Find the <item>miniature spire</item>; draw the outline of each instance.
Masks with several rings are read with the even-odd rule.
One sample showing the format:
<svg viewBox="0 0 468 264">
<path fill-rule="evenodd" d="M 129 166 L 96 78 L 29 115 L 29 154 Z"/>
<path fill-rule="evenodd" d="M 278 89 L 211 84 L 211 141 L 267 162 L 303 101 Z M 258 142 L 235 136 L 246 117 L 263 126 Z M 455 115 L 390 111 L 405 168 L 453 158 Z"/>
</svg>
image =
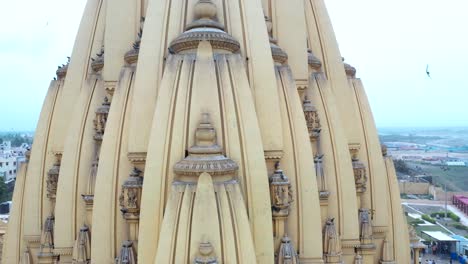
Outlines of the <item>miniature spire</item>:
<svg viewBox="0 0 468 264">
<path fill-rule="evenodd" d="M 78 237 L 75 242 L 75 244 L 73 248 L 72 260 L 72 264 L 88 264 L 91 258 L 91 250 L 89 229 L 85 224 L 84 226 L 80 228 L 80 231 Z"/>
<path fill-rule="evenodd" d="M 289 237 L 285 234 L 282 239 L 281 241 L 280 248 L 278 254 L 277 264 L 297 264 L 299 263 L 298 256 L 295 250 Z"/>
<path fill-rule="evenodd" d="M 369 209 L 364 208 L 360 208 L 359 210 L 360 230 L 360 237 L 361 243 L 362 245 L 366 245 L 368 247 L 375 247 L 372 243 L 373 238 L 373 234 L 372 225 L 370 219 L 370 214 Z"/>
<path fill-rule="evenodd" d="M 188 149 L 188 156 L 174 165 L 174 171 L 177 175 L 194 176 L 198 176 L 204 172 L 208 173 L 212 176 L 225 176 L 229 178 L 237 176 L 238 166 L 234 161 L 226 157 L 222 153 L 222 148 L 217 144 L 216 135 L 216 131 L 210 120 L 210 115 L 207 113 L 203 113 L 200 123 L 195 132 L 195 144 Z"/>
<path fill-rule="evenodd" d="M 121 248 L 119 256 L 116 259 L 115 264 L 135 264 L 137 263 L 133 247 L 133 243 L 130 241 L 124 241 Z"/>
<path fill-rule="evenodd" d="M 46 219 L 42 233 L 41 239 L 40 254 L 44 255 L 47 254 L 53 254 L 54 244 L 54 223 L 55 219 L 53 215 L 49 215 Z"/>
<path fill-rule="evenodd" d="M 31 264 L 33 263 L 31 257 L 30 253 L 29 248 L 26 247 L 25 250 L 22 255 L 20 259 L 20 264 Z"/>
<path fill-rule="evenodd" d="M 324 229 L 323 248 L 326 263 L 341 263 L 342 259 L 342 255 L 341 240 L 336 228 L 334 221 L 334 218 L 328 218 Z"/>
<path fill-rule="evenodd" d="M 393 255 L 393 247 L 390 241 L 386 238 L 384 239 L 382 257 L 381 263 L 384 264 L 393 264 L 395 263 Z"/>
<path fill-rule="evenodd" d="M 200 0 L 195 4 L 194 13 L 195 21 L 194 21 L 186 26 L 186 31 L 178 36 L 177 38 L 172 41 L 168 49 L 169 53 L 174 54 L 187 50 L 196 50 L 200 42 L 204 41 L 208 41 L 214 50 L 218 49 L 234 53 L 240 49 L 240 43 L 233 37 L 224 31 L 224 27 L 217 19 L 217 6 L 210 0 Z"/>
<path fill-rule="evenodd" d="M 217 258 L 216 258 L 212 244 L 209 242 L 201 242 L 199 245 L 199 249 L 198 254 L 195 258 L 194 260 L 194 264 L 218 264 Z"/>
<path fill-rule="evenodd" d="M 356 254 L 354 264 L 363 264 L 363 260 L 362 256 L 357 253 Z"/>
</svg>

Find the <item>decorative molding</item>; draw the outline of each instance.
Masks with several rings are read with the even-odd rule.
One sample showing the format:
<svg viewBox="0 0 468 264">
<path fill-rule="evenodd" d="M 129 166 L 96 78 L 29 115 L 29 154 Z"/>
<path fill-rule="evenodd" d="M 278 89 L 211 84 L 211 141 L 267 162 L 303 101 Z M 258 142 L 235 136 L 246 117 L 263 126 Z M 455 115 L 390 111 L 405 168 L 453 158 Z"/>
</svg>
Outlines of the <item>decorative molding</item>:
<svg viewBox="0 0 468 264">
<path fill-rule="evenodd" d="M 219 49 L 234 53 L 240 50 L 240 43 L 233 37 L 224 31 L 224 27 L 216 20 L 217 14 L 217 10 L 216 6 L 213 2 L 206 0 L 198 1 L 194 9 L 196 20 L 187 26 L 187 30 L 180 35 L 170 43 L 169 50 L 170 53 L 179 53 L 186 50 L 196 49 L 201 41 L 208 41 L 211 45 L 213 49 Z"/>
<path fill-rule="evenodd" d="M 71 256 L 73 253 L 73 247 L 63 247 L 57 248 L 56 246 L 53 251 L 54 254 L 56 255 L 67 256 Z"/>
<path fill-rule="evenodd" d="M 131 162 L 134 164 L 143 164 L 146 162 L 147 152 L 129 152 L 127 155 L 128 158 L 130 162 Z"/>
<path fill-rule="evenodd" d="M 239 167 L 236 162 L 224 156 L 221 148 L 216 141 L 216 133 L 215 129 L 211 123 L 208 113 L 204 113 L 195 134 L 195 145 L 189 148 L 187 157 L 175 164 L 173 169 L 175 174 L 179 176 L 198 176 L 205 172 L 213 176 L 232 176 L 233 179 L 236 175 Z"/>
<path fill-rule="evenodd" d="M 284 156 L 284 152 L 281 150 L 264 150 L 264 158 L 267 160 L 280 160 Z"/>
<path fill-rule="evenodd" d="M 105 81 L 104 84 L 104 88 L 110 95 L 114 95 L 113 94 L 117 85 L 117 81 Z"/>
</svg>

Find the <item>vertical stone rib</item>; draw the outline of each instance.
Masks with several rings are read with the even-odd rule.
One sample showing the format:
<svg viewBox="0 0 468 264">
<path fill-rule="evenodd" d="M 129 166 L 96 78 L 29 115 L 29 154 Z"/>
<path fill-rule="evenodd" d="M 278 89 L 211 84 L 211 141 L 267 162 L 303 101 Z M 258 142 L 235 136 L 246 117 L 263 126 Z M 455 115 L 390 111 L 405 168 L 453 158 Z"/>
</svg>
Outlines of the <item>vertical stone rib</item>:
<svg viewBox="0 0 468 264">
<path fill-rule="evenodd" d="M 24 189 L 26 180 L 26 176 L 28 165 L 28 163 L 23 163 L 20 168 L 17 174 L 14 191 L 12 199 L 13 208 L 12 208 L 10 213 L 11 217 L 10 217 L 4 240 L 2 252 L 2 263 L 19 263 L 21 255 L 20 255 L 24 250 L 26 248 L 22 239 L 23 228 L 21 224 L 23 221 L 22 217 L 24 194 Z"/>
<path fill-rule="evenodd" d="M 324 154 L 329 157 L 324 165 L 324 169 L 331 172 L 330 177 L 328 177 L 330 193 L 328 208 L 328 215 L 335 218 L 338 222 L 338 231 L 342 239 L 352 243 L 356 242 L 359 238 L 358 229 L 357 202 L 354 184 L 354 177 L 346 139 L 341 121 L 341 117 L 337 109 L 338 105 L 327 81 L 322 73 L 311 75 L 311 82 L 317 84 L 311 84 L 312 89 L 309 91 L 312 95 L 313 103 L 317 106 L 319 113 L 323 113 L 322 121 L 326 121 L 322 127 L 320 143 Z"/>
<path fill-rule="evenodd" d="M 363 129 L 363 133 L 365 138 L 367 154 L 369 164 L 368 169 L 370 178 L 372 176 L 373 186 L 372 195 L 373 205 L 372 209 L 375 210 L 373 220 L 373 225 L 380 228 L 384 228 L 388 226 L 388 219 L 389 215 L 387 210 L 381 206 L 375 206 L 377 205 L 388 204 L 388 183 L 385 178 L 386 172 L 385 165 L 381 155 L 381 149 L 377 131 L 368 100 L 363 87 L 362 83 L 360 79 L 354 79 L 353 84 L 354 92 L 357 99 L 358 105 L 361 115 L 361 122 Z"/>
<path fill-rule="evenodd" d="M 130 134 L 129 137 L 129 147 L 128 152 L 133 153 L 147 152 L 151 130 L 151 122 L 152 121 L 159 89 L 163 71 L 165 48 L 164 42 L 165 42 L 164 33 L 166 29 L 164 22 L 170 11 L 168 4 L 169 0 L 148 0 L 147 14 L 145 20 L 145 26 L 142 39 L 137 67 L 139 69 L 136 73 L 135 80 L 135 87 L 133 93 L 130 114 L 131 115 L 129 127 Z M 147 122 L 141 122 L 141 120 L 147 120 Z"/>
<path fill-rule="evenodd" d="M 120 214 L 117 204 L 117 196 L 120 192 L 120 187 L 131 168 L 126 156 L 121 149 L 125 147 L 127 142 L 125 140 L 128 136 L 127 130 L 125 126 L 125 122 L 128 117 L 126 114 L 133 74 L 130 69 L 125 69 L 114 94 L 106 125 L 106 131 L 103 139 L 95 188 L 93 215 L 93 230 L 99 230 L 99 232 L 92 232 L 92 258 L 94 263 L 109 263 L 115 259 L 117 248 L 122 240 L 122 230 L 115 227 L 123 228 L 123 219 Z"/>
<path fill-rule="evenodd" d="M 35 138 L 31 153 L 31 157 L 26 174 L 24 191 L 27 195 L 24 197 L 23 204 L 24 208 L 23 212 L 22 223 L 24 230 L 24 240 L 38 242 L 39 236 L 41 235 L 42 215 L 41 209 L 42 193 L 42 183 L 45 177 L 42 171 L 46 170 L 44 167 L 44 161 L 47 154 L 47 149 L 51 125 L 54 113 L 57 111 L 56 106 L 58 95 L 63 84 L 63 79 L 56 81 L 52 81 L 46 96 L 35 132 Z M 32 253 L 35 255 L 36 251 Z"/>
</svg>

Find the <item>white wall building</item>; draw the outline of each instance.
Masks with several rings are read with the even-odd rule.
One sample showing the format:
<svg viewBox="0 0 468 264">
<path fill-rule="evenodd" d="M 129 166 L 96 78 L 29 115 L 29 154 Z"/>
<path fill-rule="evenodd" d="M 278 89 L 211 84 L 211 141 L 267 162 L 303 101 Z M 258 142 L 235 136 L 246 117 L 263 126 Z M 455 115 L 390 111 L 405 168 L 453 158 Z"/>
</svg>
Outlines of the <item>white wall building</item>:
<svg viewBox="0 0 468 264">
<path fill-rule="evenodd" d="M 22 145 L 20 148 L 11 148 L 11 142 L 6 141 L 0 144 L 0 177 L 3 177 L 4 181 L 8 181 L 12 180 L 16 178 L 17 171 L 19 167 L 19 162 L 24 161 L 24 154 L 27 149 L 27 143 L 24 149 Z"/>
</svg>

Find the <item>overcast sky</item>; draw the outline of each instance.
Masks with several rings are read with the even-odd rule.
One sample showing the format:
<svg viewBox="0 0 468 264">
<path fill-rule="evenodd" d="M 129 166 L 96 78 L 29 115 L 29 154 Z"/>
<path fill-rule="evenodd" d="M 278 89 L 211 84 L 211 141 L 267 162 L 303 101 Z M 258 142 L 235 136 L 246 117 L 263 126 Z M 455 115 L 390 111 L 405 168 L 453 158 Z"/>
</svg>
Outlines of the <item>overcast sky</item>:
<svg viewBox="0 0 468 264">
<path fill-rule="evenodd" d="M 465 13 L 468 9 L 468 0 L 446 0 L 442 2 L 434 0 L 325 0 L 327 4 L 342 54 L 348 62 L 357 68 L 357 74 L 363 81 L 369 98 L 376 122 L 379 127 L 402 126 L 468 126 L 468 77 L 466 77 L 468 58 L 468 17 Z M 50 80 L 54 77 L 57 65 L 64 63 L 71 52 L 85 0 L 34 0 L 10 1 L 2 0 L 0 11 L 0 66 L 1 77 L 0 131 L 21 130 L 34 130 Z M 429 64 L 432 80 L 425 75 L 426 64 Z"/>
</svg>

